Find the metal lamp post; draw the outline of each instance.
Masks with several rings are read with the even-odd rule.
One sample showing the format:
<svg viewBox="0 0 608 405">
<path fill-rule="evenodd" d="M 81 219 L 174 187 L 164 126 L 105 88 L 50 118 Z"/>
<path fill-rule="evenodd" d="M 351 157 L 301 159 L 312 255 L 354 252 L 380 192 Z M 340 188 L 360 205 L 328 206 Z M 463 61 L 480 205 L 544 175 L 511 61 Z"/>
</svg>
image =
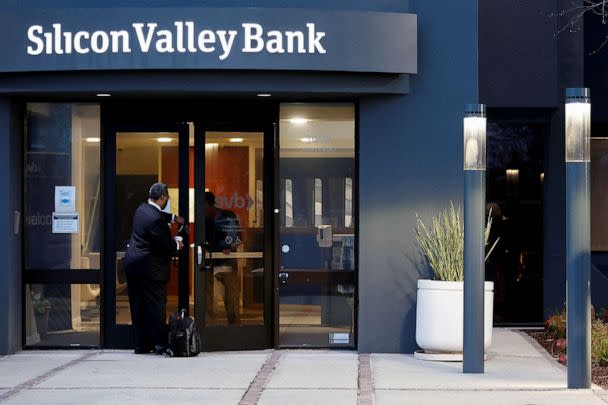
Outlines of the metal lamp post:
<svg viewBox="0 0 608 405">
<path fill-rule="evenodd" d="M 465 106 L 464 123 L 464 269 L 464 325 L 463 348 L 463 373 L 484 373 L 484 293 L 485 271 L 485 243 L 484 236 L 485 198 L 486 144 L 486 127 L 485 104 L 471 104 Z"/>
<path fill-rule="evenodd" d="M 590 290 L 590 183 L 589 179 L 590 153 L 590 93 L 588 88 L 567 88 L 566 92 L 565 113 L 566 211 L 566 259 L 567 281 L 567 329 L 568 351 L 568 388 L 591 388 L 591 313 Z"/>
</svg>

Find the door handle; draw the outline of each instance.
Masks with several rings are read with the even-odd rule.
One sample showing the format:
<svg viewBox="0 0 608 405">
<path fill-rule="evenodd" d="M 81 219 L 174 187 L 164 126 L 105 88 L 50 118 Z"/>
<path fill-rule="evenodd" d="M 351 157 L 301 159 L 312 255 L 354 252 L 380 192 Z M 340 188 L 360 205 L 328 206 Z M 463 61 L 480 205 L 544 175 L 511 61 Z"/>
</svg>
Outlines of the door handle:
<svg viewBox="0 0 608 405">
<path fill-rule="evenodd" d="M 213 265 L 213 256 L 211 246 L 208 242 L 203 242 L 203 244 L 197 247 L 197 258 L 200 271 L 212 271 L 214 266 Z M 209 265 L 207 265 L 205 256 L 207 251 L 209 254 Z"/>
<path fill-rule="evenodd" d="M 279 275 L 279 281 L 281 285 L 287 285 L 287 281 L 288 281 L 289 274 L 285 272 L 280 272 Z"/>
</svg>

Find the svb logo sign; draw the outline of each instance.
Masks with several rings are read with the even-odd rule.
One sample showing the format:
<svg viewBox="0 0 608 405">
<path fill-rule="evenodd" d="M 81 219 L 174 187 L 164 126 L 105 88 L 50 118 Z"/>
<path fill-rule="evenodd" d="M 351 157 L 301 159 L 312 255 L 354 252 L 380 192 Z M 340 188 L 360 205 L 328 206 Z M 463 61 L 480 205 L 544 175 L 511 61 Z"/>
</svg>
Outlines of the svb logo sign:
<svg viewBox="0 0 608 405">
<path fill-rule="evenodd" d="M 228 209 L 243 209 L 250 210 L 254 203 L 254 202 L 249 195 L 242 196 L 238 192 L 234 192 L 233 196 L 216 196 L 216 203 L 219 208 Z"/>
</svg>

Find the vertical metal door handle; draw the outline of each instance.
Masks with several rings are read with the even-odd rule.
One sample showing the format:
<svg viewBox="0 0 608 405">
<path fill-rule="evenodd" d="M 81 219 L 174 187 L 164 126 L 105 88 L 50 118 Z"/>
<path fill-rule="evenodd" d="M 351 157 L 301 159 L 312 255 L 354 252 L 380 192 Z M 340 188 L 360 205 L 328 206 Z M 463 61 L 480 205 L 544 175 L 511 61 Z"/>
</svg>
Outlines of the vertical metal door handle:
<svg viewBox="0 0 608 405">
<path fill-rule="evenodd" d="M 198 245 L 197 248 L 197 262 L 199 266 L 202 264 L 203 256 L 203 251 L 202 246 Z"/>
</svg>

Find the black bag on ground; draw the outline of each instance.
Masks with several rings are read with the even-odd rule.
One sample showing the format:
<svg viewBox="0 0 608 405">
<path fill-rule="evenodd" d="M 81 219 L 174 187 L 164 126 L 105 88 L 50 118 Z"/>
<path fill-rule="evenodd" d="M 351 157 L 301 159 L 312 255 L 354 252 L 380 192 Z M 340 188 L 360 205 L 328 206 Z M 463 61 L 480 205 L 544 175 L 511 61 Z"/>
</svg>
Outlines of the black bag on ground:
<svg viewBox="0 0 608 405">
<path fill-rule="evenodd" d="M 195 321 L 187 315 L 185 309 L 180 312 L 175 312 L 170 315 L 169 326 L 168 347 L 165 354 L 169 357 L 193 357 L 199 354 L 201 350 L 201 339 L 196 327 Z"/>
</svg>

